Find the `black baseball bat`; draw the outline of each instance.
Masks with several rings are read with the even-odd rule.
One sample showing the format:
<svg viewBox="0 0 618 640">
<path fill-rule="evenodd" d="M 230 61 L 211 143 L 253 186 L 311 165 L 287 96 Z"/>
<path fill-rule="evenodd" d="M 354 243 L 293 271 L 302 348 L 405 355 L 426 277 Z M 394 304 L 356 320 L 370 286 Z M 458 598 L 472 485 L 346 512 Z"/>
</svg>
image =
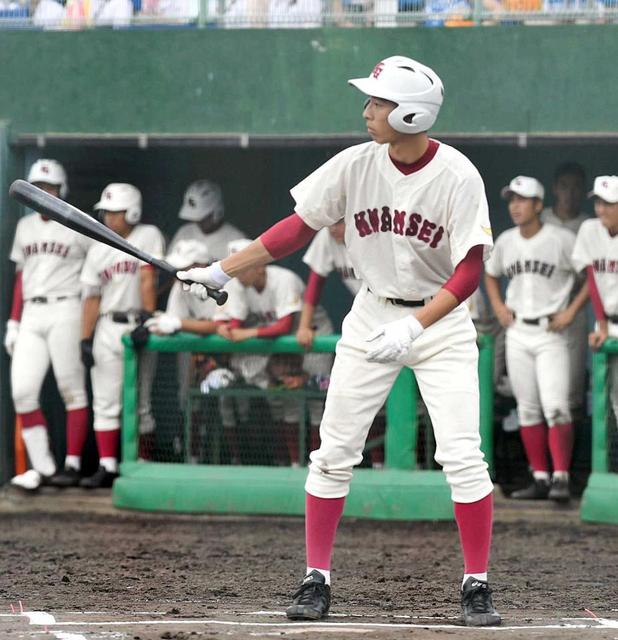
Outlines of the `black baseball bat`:
<svg viewBox="0 0 618 640">
<path fill-rule="evenodd" d="M 177 269 L 164 260 L 156 258 L 148 253 L 134 246 L 102 223 L 77 208 L 24 180 L 19 179 L 14 181 L 10 187 L 9 194 L 15 199 L 36 211 L 77 232 L 135 257 L 162 270 L 176 277 Z M 223 305 L 227 299 L 228 293 L 224 291 L 207 288 L 208 296 L 213 298 L 218 305 Z"/>
</svg>

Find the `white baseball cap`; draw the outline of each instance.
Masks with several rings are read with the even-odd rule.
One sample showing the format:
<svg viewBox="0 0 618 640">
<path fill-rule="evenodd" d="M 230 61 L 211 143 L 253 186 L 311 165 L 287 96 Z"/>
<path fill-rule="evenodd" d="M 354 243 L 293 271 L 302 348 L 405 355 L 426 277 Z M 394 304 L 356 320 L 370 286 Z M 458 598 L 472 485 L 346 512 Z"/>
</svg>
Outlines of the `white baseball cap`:
<svg viewBox="0 0 618 640">
<path fill-rule="evenodd" d="M 229 242 L 227 246 L 228 248 L 228 255 L 231 255 L 235 253 L 239 252 L 244 249 L 252 243 L 252 240 L 244 238 L 240 238 L 242 239 L 237 239 Z"/>
<path fill-rule="evenodd" d="M 517 176 L 510 181 L 509 185 L 502 188 L 501 193 L 501 197 L 504 199 L 509 199 L 514 194 L 527 198 L 538 198 L 543 201 L 544 195 L 544 187 L 539 181 L 532 177 L 524 176 Z"/>
<path fill-rule="evenodd" d="M 596 196 L 609 203 L 618 203 L 618 176 L 612 175 L 597 176 L 594 182 L 593 189 L 588 195 L 588 197 L 592 197 Z"/>
<path fill-rule="evenodd" d="M 210 217 L 213 223 L 219 222 L 223 219 L 224 213 L 224 209 L 222 193 L 219 185 L 209 180 L 204 179 L 196 181 L 189 186 L 184 194 L 183 203 L 178 215 L 179 218 L 190 222 L 200 222 Z"/>
<path fill-rule="evenodd" d="M 196 239 L 184 239 L 175 243 L 172 249 L 165 258 L 167 262 L 177 269 L 184 269 L 195 264 L 208 264 L 213 261 L 208 250 L 206 244 Z"/>
</svg>

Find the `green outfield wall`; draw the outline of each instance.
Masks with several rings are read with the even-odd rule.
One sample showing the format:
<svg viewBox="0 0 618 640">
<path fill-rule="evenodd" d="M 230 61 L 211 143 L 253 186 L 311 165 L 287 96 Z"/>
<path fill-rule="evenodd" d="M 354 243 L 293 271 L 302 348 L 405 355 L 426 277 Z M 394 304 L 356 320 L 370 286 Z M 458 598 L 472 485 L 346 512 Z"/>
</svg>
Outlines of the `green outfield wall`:
<svg viewBox="0 0 618 640">
<path fill-rule="evenodd" d="M 416 57 L 434 67 L 446 82 L 446 102 L 435 131 L 486 134 L 494 132 L 618 132 L 614 106 L 618 101 L 615 62 L 618 58 L 618 25 L 509 26 L 452 29 L 436 28 L 281 30 L 165 29 L 100 30 L 84 32 L 1 31 L 0 39 L 0 119 L 11 120 L 13 135 L 42 132 L 159 133 L 337 134 L 363 131 L 358 115 L 360 96 L 345 83 L 348 78 L 367 74 L 376 60 L 396 52 Z"/>
</svg>

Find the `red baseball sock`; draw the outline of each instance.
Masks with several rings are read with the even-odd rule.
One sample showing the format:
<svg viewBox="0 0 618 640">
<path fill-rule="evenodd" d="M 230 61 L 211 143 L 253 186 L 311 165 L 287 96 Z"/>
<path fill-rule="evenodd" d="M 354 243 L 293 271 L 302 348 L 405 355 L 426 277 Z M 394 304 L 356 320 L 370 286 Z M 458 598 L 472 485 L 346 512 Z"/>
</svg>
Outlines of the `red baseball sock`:
<svg viewBox="0 0 618 640">
<path fill-rule="evenodd" d="M 454 503 L 455 518 L 457 522 L 463 555 L 466 574 L 475 574 L 487 572 L 492 533 L 493 507 L 493 494 L 489 493 L 484 499 L 471 503 Z"/>
<path fill-rule="evenodd" d="M 307 566 L 318 569 L 330 570 L 332 553 L 338 524 L 344 508 L 345 497 L 329 499 L 317 497 L 307 493 L 306 498 L 305 530 L 306 540 L 306 556 Z"/>
<path fill-rule="evenodd" d="M 67 455 L 72 456 L 81 456 L 87 436 L 89 417 L 89 411 L 87 407 L 67 411 L 66 423 Z"/>
<path fill-rule="evenodd" d="M 530 466 L 534 472 L 548 472 L 549 468 L 548 457 L 548 443 L 547 428 L 544 423 L 520 427 L 520 433 Z"/>
<path fill-rule="evenodd" d="M 22 424 L 22 428 L 26 429 L 31 427 L 40 426 L 47 427 L 47 423 L 45 417 L 40 409 L 37 409 L 31 412 L 17 414 L 20 416 Z"/>
<path fill-rule="evenodd" d="M 563 472 L 568 472 L 570 468 L 574 438 L 574 429 L 572 423 L 554 425 L 549 428 L 548 441 L 554 469 L 554 471 Z"/>
<path fill-rule="evenodd" d="M 99 458 L 118 458 L 119 443 L 120 435 L 120 429 L 113 429 L 115 430 L 95 431 L 95 437 L 99 454 Z"/>
</svg>

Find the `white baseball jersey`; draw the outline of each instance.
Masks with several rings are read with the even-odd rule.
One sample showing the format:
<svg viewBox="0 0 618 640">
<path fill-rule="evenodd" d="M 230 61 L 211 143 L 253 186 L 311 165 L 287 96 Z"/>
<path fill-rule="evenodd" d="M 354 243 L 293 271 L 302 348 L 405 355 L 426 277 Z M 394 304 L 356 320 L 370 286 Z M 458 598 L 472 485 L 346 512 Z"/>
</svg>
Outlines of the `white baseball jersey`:
<svg viewBox="0 0 618 640">
<path fill-rule="evenodd" d="M 337 154 L 290 191 L 296 202 L 296 211 L 309 226 L 316 230 L 345 218 L 345 242 L 356 274 L 376 296 L 393 298 L 420 299 L 435 295 L 452 274 L 456 266 L 474 245 L 492 246 L 492 236 L 483 182 L 476 168 L 465 156 L 450 146 L 440 143 L 435 155 L 428 163 L 409 175 L 400 172 L 389 157 L 388 146 L 371 142 L 351 147 Z"/>
<path fill-rule="evenodd" d="M 577 233 L 582 223 L 590 217 L 587 213 L 581 212 L 575 217 L 571 219 L 564 220 L 556 215 L 551 207 L 546 207 L 541 213 L 541 222 L 568 229 L 577 235 Z"/>
<path fill-rule="evenodd" d="M 81 275 L 81 281 L 84 286 L 100 287 L 101 292 L 100 315 L 113 311 L 139 311 L 142 307 L 142 301 L 140 289 L 140 267 L 148 264 L 103 243 L 97 243 L 89 250 Z M 152 225 L 138 224 L 132 230 L 126 240 L 133 245 L 148 252 L 156 258 L 162 258 L 164 253 L 164 239 L 159 229 Z"/>
<path fill-rule="evenodd" d="M 10 258 L 22 272 L 23 292 L 25 300 L 40 296 L 79 296 L 81 287 L 80 282 L 80 273 L 88 250 L 93 243 L 90 239 L 52 220 L 45 220 L 37 213 L 32 213 L 20 219 L 17 226 Z"/>
<path fill-rule="evenodd" d="M 187 291 L 183 291 L 181 282 L 175 282 L 170 292 L 165 313 L 183 319 L 213 320 L 216 309 L 216 303 L 211 297 L 204 300 Z"/>
<path fill-rule="evenodd" d="M 217 308 L 214 319 L 223 320 L 239 319 L 243 321 L 243 325 L 247 327 L 263 326 L 274 322 L 281 318 L 301 311 L 304 285 L 300 277 L 293 272 L 282 267 L 270 265 L 266 267 L 267 278 L 265 287 L 260 293 L 253 287 L 244 287 L 237 279 L 233 279 L 226 285 L 225 289 L 229 294 L 226 304 Z"/>
<path fill-rule="evenodd" d="M 590 219 L 583 223 L 577 236 L 572 255 L 573 262 L 578 271 L 590 265 L 593 267 L 595 281 L 604 307 L 605 313 L 609 315 L 618 315 L 618 235 L 612 237 L 599 219 Z"/>
<path fill-rule="evenodd" d="M 187 223 L 180 227 L 172 239 L 169 250 L 171 251 L 179 240 L 192 239 L 196 239 L 205 243 L 208 249 L 212 262 L 225 258 L 228 254 L 228 243 L 234 240 L 247 237 L 242 232 L 232 225 L 224 222 L 216 231 L 208 234 L 203 233 L 198 223 Z"/>
<path fill-rule="evenodd" d="M 327 228 L 323 228 L 316 234 L 303 258 L 303 262 L 309 266 L 318 276 L 327 277 L 332 271 L 336 271 L 353 296 L 357 294 L 362 284 L 355 274 L 351 259 L 345 245 L 337 243 Z"/>
<path fill-rule="evenodd" d="M 507 230 L 498 237 L 493 251 L 485 266 L 487 274 L 494 277 L 507 276 L 510 281 L 507 287 L 505 304 L 521 318 L 533 319 L 543 317 L 564 309 L 568 306 L 570 293 L 574 283 L 575 272 L 571 262 L 571 256 L 576 237 L 571 231 L 544 224 L 539 232 L 529 238 L 523 238 L 518 227 Z"/>
</svg>

